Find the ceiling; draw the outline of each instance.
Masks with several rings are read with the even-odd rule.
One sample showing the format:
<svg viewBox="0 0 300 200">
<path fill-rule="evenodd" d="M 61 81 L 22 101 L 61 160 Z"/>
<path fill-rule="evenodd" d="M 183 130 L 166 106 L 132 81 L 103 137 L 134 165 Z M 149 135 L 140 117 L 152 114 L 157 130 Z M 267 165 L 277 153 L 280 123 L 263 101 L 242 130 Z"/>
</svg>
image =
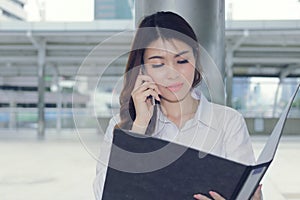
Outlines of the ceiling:
<svg viewBox="0 0 300 200">
<path fill-rule="evenodd" d="M 86 77 L 97 80 L 100 75 L 108 81 L 122 75 L 127 58 L 126 54 L 129 50 L 133 35 L 132 31 L 109 30 L 100 26 L 97 22 L 72 23 L 18 22 L 3 23 L 0 23 L 0 84 L 19 83 L 30 85 L 37 85 L 38 63 L 45 63 L 46 69 L 45 75 L 50 77 L 56 75 L 67 78 L 82 77 Z M 300 21 L 226 21 L 226 58 L 227 68 L 232 65 L 232 71 L 234 76 L 261 76 L 284 77 L 288 76 L 297 77 L 300 75 Z"/>
</svg>

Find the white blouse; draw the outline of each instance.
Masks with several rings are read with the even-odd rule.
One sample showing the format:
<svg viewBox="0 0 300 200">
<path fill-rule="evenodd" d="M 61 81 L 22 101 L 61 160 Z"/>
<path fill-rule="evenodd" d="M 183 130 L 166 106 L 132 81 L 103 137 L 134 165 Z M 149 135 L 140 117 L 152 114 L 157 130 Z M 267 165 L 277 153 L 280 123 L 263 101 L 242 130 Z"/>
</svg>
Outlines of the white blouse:
<svg viewBox="0 0 300 200">
<path fill-rule="evenodd" d="M 211 103 L 200 93 L 193 92 L 192 94 L 194 98 L 200 100 L 199 105 L 194 117 L 186 122 L 180 130 L 172 121 L 170 121 L 158 108 L 156 128 L 152 136 L 166 140 L 171 141 L 187 146 L 212 154 L 245 164 L 254 164 L 255 160 L 250 138 L 244 119 L 240 113 L 228 107 Z M 101 145 L 101 149 L 97 167 L 97 174 L 94 183 L 94 189 L 96 200 L 101 200 L 105 177 L 106 175 L 108 161 L 114 126 L 120 121 L 119 116 L 111 118 L 104 139 L 105 142 Z"/>
</svg>

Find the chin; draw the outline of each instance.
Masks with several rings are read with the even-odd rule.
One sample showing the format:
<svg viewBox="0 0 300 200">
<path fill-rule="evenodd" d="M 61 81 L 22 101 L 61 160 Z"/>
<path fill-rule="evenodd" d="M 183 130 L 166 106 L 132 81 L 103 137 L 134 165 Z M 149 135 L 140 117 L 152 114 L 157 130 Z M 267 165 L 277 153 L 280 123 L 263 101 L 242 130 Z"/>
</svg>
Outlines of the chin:
<svg viewBox="0 0 300 200">
<path fill-rule="evenodd" d="M 174 94 L 163 95 L 162 98 L 167 101 L 170 102 L 175 102 L 173 103 L 178 102 L 180 102 L 186 98 L 189 93 L 188 92 L 184 94 L 176 94 L 172 93 Z"/>
</svg>

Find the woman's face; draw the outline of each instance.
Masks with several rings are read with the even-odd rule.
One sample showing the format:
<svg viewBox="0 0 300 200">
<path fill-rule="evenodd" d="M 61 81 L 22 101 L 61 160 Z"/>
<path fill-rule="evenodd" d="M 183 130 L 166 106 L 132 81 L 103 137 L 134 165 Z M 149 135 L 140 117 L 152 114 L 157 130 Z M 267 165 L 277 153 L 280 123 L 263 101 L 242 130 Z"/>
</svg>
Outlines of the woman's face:
<svg viewBox="0 0 300 200">
<path fill-rule="evenodd" d="M 195 67 L 195 59 L 192 47 L 181 41 L 176 39 L 166 40 L 158 39 L 149 44 L 145 51 L 144 59 L 146 74 L 149 75 L 158 86 L 161 93 L 164 99 L 171 101 L 180 101 L 184 99 L 190 91 L 194 79 Z"/>
</svg>

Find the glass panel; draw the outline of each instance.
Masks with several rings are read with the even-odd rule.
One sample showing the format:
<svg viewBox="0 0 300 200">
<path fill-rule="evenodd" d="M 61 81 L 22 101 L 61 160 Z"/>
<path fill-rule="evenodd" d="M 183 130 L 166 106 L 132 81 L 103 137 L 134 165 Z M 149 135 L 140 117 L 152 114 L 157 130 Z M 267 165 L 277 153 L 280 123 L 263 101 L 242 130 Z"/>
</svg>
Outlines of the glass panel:
<svg viewBox="0 0 300 200">
<path fill-rule="evenodd" d="M 232 99 L 233 107 L 242 113 L 246 117 L 254 117 L 275 118 L 279 117 L 283 109 L 291 96 L 297 85 L 299 81 L 299 78 L 287 78 L 282 81 L 279 86 L 279 79 L 270 77 L 234 77 L 233 82 Z M 291 111 L 290 117 L 300 117 L 300 99 L 298 94 L 293 104 L 293 107 Z"/>
</svg>

